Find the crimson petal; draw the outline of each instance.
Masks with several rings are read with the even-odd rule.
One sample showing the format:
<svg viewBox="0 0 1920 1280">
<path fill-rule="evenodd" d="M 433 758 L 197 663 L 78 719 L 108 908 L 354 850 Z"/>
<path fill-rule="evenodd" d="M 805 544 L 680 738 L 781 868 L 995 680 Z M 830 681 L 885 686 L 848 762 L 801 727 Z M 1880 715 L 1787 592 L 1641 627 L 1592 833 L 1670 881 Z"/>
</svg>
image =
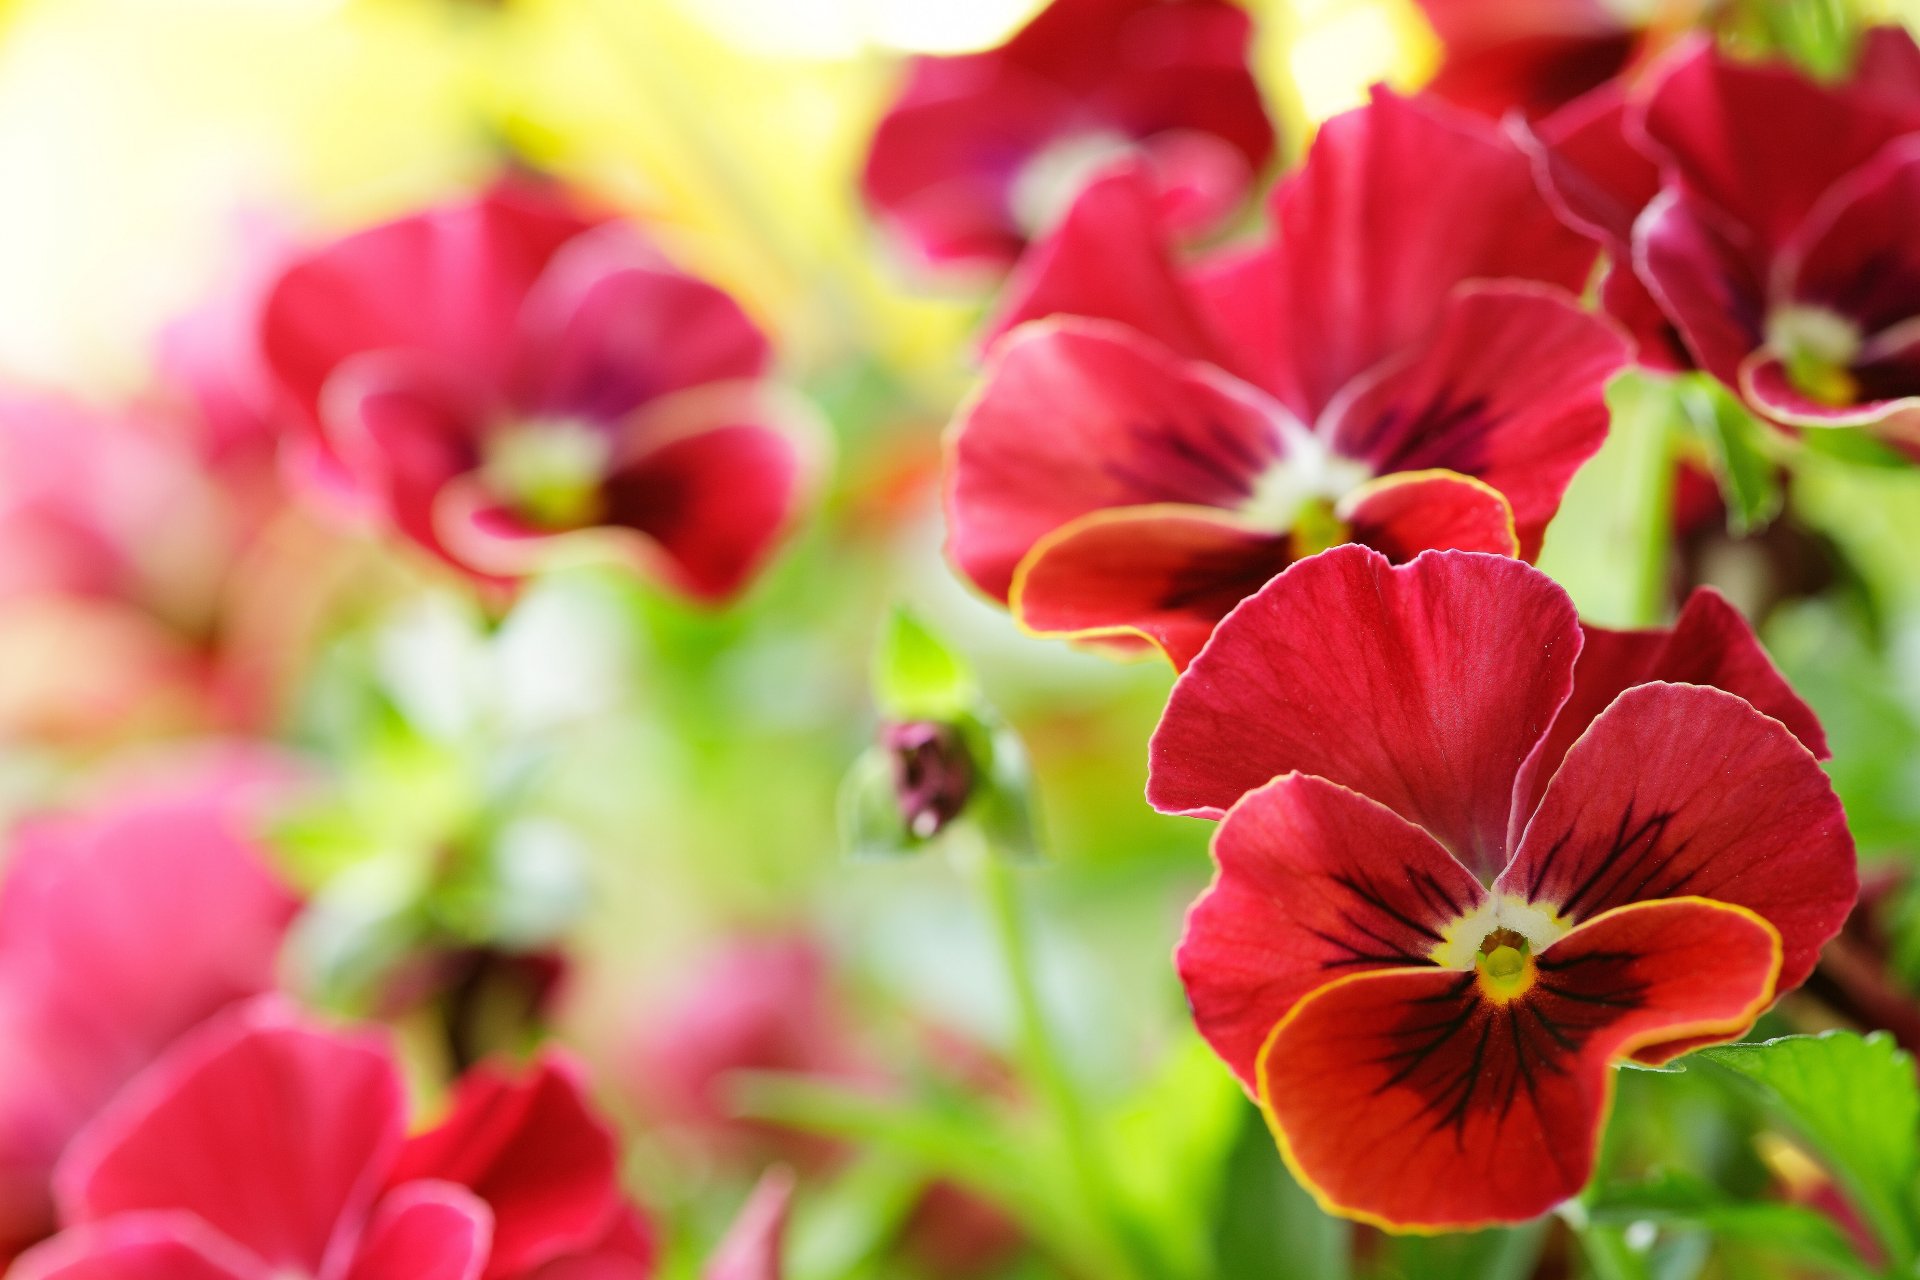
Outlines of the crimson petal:
<svg viewBox="0 0 1920 1280">
<path fill-rule="evenodd" d="M 1779 930 L 1784 949 L 1779 988 L 1791 991 L 1811 972 L 1821 946 L 1838 932 L 1858 894 L 1854 850 L 1839 802 L 1817 760 L 1787 728 L 1729 692 L 1695 685 L 1650 684 L 1623 692 L 1568 750 L 1496 888 L 1526 898 L 1571 922 L 1583 921 L 1622 904 L 1688 895 L 1702 896 L 1752 909 Z"/>
<path fill-rule="evenodd" d="M 493 1220 L 487 1206 L 470 1192 L 448 1183 L 418 1182 L 396 1189 L 384 1198 L 359 1246 L 346 1280 L 478 1280 L 486 1264 Z"/>
<path fill-rule="evenodd" d="M 793 1196 L 793 1179 L 790 1173 L 776 1169 L 763 1177 L 705 1269 L 702 1280 L 782 1280 L 782 1244 Z"/>
<path fill-rule="evenodd" d="M 1217 870 L 1213 884 L 1192 908 L 1175 959 L 1199 1032 L 1251 1091 L 1256 1082 L 1256 1060 L 1272 1029 L 1299 1000 L 1338 977 L 1376 969 L 1427 965 L 1450 924 L 1487 900 L 1483 886 L 1427 834 L 1372 800 L 1317 777 L 1291 773 L 1248 794 L 1229 812 L 1212 841 Z"/>
<path fill-rule="evenodd" d="M 1766 288 L 1754 264 L 1735 242 L 1739 230 L 1727 224 L 1724 216 L 1698 199 L 1670 189 L 1658 196 L 1641 215 L 1634 229 L 1634 261 L 1637 274 L 1673 323 L 1694 361 L 1730 387 L 1739 387 L 1742 362 L 1764 341 Z"/>
<path fill-rule="evenodd" d="M 1006 600 L 1016 567 L 1042 537 L 1075 518 L 1103 508 L 1175 503 L 1234 509 L 1253 497 L 1259 477 L 1283 453 L 1275 418 L 1283 411 L 1209 366 L 1181 361 L 1162 346 L 1126 328 L 1094 321 L 1060 319 L 1024 326 L 998 347 L 978 395 L 956 420 L 948 478 L 949 554 L 964 574 L 989 595 Z"/>
<path fill-rule="evenodd" d="M 621 1209 L 617 1143 L 610 1129 L 590 1108 L 575 1065 L 549 1054 L 525 1077 L 515 1081 L 489 1065 L 472 1069 L 460 1080 L 450 1115 L 437 1127 L 410 1140 L 394 1166 L 391 1183 L 400 1187 L 419 1179 L 437 1179 L 471 1189 L 493 1212 L 493 1242 L 484 1275 L 490 1280 L 519 1275 L 543 1263 L 598 1244 Z"/>
<path fill-rule="evenodd" d="M 1485 483 L 1444 470 L 1393 473 L 1367 483 L 1344 498 L 1338 510 L 1352 540 L 1381 552 L 1395 563 L 1408 562 L 1426 550 L 1463 550 L 1515 557 L 1520 551 L 1512 510 L 1504 496 Z"/>
<path fill-rule="evenodd" d="M 1477 278 L 1530 280 L 1579 291 L 1598 253 L 1595 244 L 1561 223 L 1537 189 L 1529 158 L 1495 126 L 1432 101 L 1408 100 L 1378 90 L 1371 106 L 1333 118 L 1323 126 L 1300 173 L 1279 188 L 1274 199 L 1275 245 L 1268 305 L 1277 309 L 1282 364 L 1261 381 L 1309 420 L 1316 418 L 1347 383 L 1428 338 L 1460 283 Z"/>
<path fill-rule="evenodd" d="M 1523 554 L 1531 559 L 1572 475 L 1605 441 L 1609 418 L 1603 390 L 1627 360 L 1627 349 L 1613 328 L 1580 309 L 1571 296 L 1537 285 L 1504 282 L 1463 287 L 1447 299 L 1434 334 L 1421 346 L 1358 383 L 1341 396 L 1318 428 L 1336 452 L 1368 462 L 1376 473 L 1445 469 L 1486 481 L 1509 501 Z"/>
<path fill-rule="evenodd" d="M 1533 958 L 1527 989 L 1505 1000 L 1483 992 L 1478 974 L 1435 969 L 1375 971 L 1337 980 L 1304 999 L 1274 1030 L 1259 1060 L 1259 1097 L 1290 1165 L 1325 1208 L 1394 1230 L 1461 1230 L 1531 1220 L 1579 1192 L 1591 1175 L 1596 1145 L 1611 1100 L 1613 1063 L 1646 1043 L 1685 1037 L 1730 1038 L 1748 1026 L 1773 996 L 1780 941 L 1764 920 L 1738 907 L 1692 898 L 1627 906 L 1594 918 Z"/>
<path fill-rule="evenodd" d="M 1741 613 L 1710 587 L 1693 591 L 1671 629 L 1624 631 L 1585 626 L 1585 642 L 1575 669 L 1574 690 L 1524 769 L 1511 837 L 1517 843 L 1527 816 L 1537 808 L 1547 785 L 1571 745 L 1618 696 L 1630 687 L 1656 682 L 1710 686 L 1738 695 L 1758 710 L 1782 722 L 1817 759 L 1829 757 L 1828 743 L 1817 717 L 1780 674 Z"/>
<path fill-rule="evenodd" d="M 272 1270 L 212 1231 L 190 1213 L 134 1213 L 65 1231 L 22 1255 L 6 1273 L 10 1280 L 273 1280 Z"/>
<path fill-rule="evenodd" d="M 1222 349 L 1176 267 L 1160 212 L 1160 196 L 1147 174 L 1136 164 L 1122 164 L 1096 177 L 1081 191 L 1056 229 L 1024 255 L 984 333 L 989 343 L 1025 321 L 1060 315 L 1115 321 L 1156 340 L 1180 356 L 1226 364 Z"/>
<path fill-rule="evenodd" d="M 1572 602 L 1551 579 L 1517 560 L 1463 552 L 1430 552 L 1399 568 L 1372 550 L 1350 544 L 1293 565 L 1222 622 L 1210 644 L 1177 681 L 1152 745 L 1148 799 L 1162 811 L 1218 817 L 1244 793 L 1287 771 L 1314 773 L 1379 801 L 1427 830 L 1471 869 L 1489 878 L 1506 862 L 1508 809 L 1518 768 L 1569 693 L 1581 637 Z"/>
<path fill-rule="evenodd" d="M 249 1004 L 197 1032 L 135 1080 L 73 1143 L 57 1172 L 56 1186 L 65 1222 L 82 1224 L 145 1210 L 186 1210 L 262 1260 L 270 1270 L 320 1274 L 332 1250 L 348 1244 L 404 1134 L 405 1099 L 396 1066 L 379 1038 L 328 1032 L 305 1025 L 275 998 Z"/>
<path fill-rule="evenodd" d="M 1022 625 L 1040 634 L 1085 639 L 1142 635 L 1159 647 L 1178 670 L 1185 667 L 1206 643 L 1219 619 L 1282 570 L 1292 559 L 1290 538 L 1251 528 L 1211 508 L 1165 505 L 1111 509 L 1080 517 L 1043 538 L 1017 569 L 1010 595 L 1010 607 Z"/>
</svg>

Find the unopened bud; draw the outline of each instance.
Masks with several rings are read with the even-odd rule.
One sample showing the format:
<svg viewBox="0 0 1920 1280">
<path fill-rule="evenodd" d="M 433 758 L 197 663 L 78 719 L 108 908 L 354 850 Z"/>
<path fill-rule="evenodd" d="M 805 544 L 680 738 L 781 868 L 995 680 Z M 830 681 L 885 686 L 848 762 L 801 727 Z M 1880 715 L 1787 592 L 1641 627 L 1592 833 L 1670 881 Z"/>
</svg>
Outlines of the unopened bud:
<svg viewBox="0 0 1920 1280">
<path fill-rule="evenodd" d="M 939 721 L 912 721 L 885 726 L 881 741 L 891 761 L 895 794 L 903 821 L 914 836 L 923 840 L 936 835 L 965 809 L 974 788 L 975 766 L 959 727 Z"/>
</svg>

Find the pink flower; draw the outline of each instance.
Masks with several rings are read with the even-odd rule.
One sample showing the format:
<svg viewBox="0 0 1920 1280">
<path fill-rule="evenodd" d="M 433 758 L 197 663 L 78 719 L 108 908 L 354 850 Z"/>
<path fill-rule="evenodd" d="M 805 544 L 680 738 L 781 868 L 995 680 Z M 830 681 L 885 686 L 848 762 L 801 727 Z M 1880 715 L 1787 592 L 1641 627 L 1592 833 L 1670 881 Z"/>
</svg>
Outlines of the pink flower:
<svg viewBox="0 0 1920 1280">
<path fill-rule="evenodd" d="M 1213 844 L 1219 874 L 1191 914 L 1177 961 L 1200 1032 L 1260 1101 L 1290 1163 L 1329 1209 L 1399 1229 L 1454 1229 L 1531 1219 L 1578 1192 L 1590 1177 L 1618 1060 L 1658 1063 L 1742 1032 L 1777 996 L 1803 982 L 1853 906 L 1858 880 L 1844 813 L 1819 763 L 1826 744 L 1818 722 L 1772 666 L 1740 616 L 1712 593 L 1695 594 L 1671 631 L 1615 632 L 1580 625 L 1567 594 L 1537 570 L 1504 558 L 1443 551 L 1397 567 L 1367 548 L 1341 547 L 1290 568 L 1237 610 L 1177 683 L 1153 741 L 1149 799 L 1163 811 L 1223 818 Z"/>
<path fill-rule="evenodd" d="M 1153 175 L 1157 204 L 1177 228 L 1203 230 L 1239 205 L 1273 152 L 1273 132 L 1246 59 L 1252 26 L 1246 14 L 1227 0 L 1056 0 L 998 49 L 963 56 L 915 58 L 899 96 L 877 127 L 862 180 L 867 201 L 884 221 L 932 263 L 1008 266 L 1094 167 L 1123 153 L 1140 155 Z"/>
<path fill-rule="evenodd" d="M 1328 122 L 1301 171 L 1275 193 L 1270 238 L 1189 269 L 1174 261 L 1149 190 L 1134 170 L 1115 170 L 1089 186 L 1056 233 L 1022 263 L 994 329 L 1003 333 L 982 383 L 954 425 L 948 478 L 949 554 L 962 573 L 1035 632 L 1127 645 L 1149 640 L 1184 667 L 1224 614 L 1290 563 L 1334 543 L 1359 540 L 1401 560 L 1433 547 L 1532 556 L 1570 478 L 1607 433 L 1603 386 L 1626 358 L 1620 337 L 1577 304 L 1596 251 L 1558 221 L 1537 191 L 1528 158 L 1500 130 L 1441 106 L 1379 94 L 1371 105 Z"/>
<path fill-rule="evenodd" d="M 248 826 L 256 789 L 213 776 L 127 793 L 91 811 L 29 820 L 15 835 L 0 893 L 0 1255 L 38 1238 L 54 1226 L 48 1178 L 73 1135 L 127 1083 L 180 1037 L 232 1003 L 272 989 L 277 952 L 297 901 L 269 870 Z"/>
<path fill-rule="evenodd" d="M 799 428 L 809 419 L 766 380 L 772 354 L 765 337 L 729 295 L 675 268 L 626 224 L 596 221 L 544 194 L 506 186 L 470 202 L 434 209 L 347 237 L 291 264 L 266 301 L 263 344 L 269 364 L 290 400 L 306 445 L 335 485 L 351 493 L 424 547 L 481 578 L 514 578 L 564 558 L 612 556 L 703 602 L 719 602 L 739 592 L 766 560 L 795 512 L 805 468 Z"/>
<path fill-rule="evenodd" d="M 444 1122 L 408 1140 L 405 1092 L 397 1064 L 381 1036 L 320 1028 L 275 999 L 245 1005 L 176 1047 L 95 1119 L 62 1162 L 56 1179 L 63 1232 L 21 1258 L 13 1274 L 28 1280 L 269 1280 L 289 1274 L 343 1280 L 648 1280 L 656 1252 L 649 1227 L 619 1189 L 616 1139 L 587 1103 L 575 1068 L 549 1053 L 517 1080 L 484 1068 L 463 1079 Z"/>
<path fill-rule="evenodd" d="M 1906 261 L 1906 228 L 1920 202 L 1920 52 L 1902 29 L 1868 31 L 1850 77 L 1828 86 L 1785 64 L 1738 62 L 1703 42 L 1675 51 L 1640 87 L 1608 87 L 1544 121 L 1536 128 L 1537 154 L 1545 187 L 1569 221 L 1603 242 L 1613 263 L 1604 294 L 1608 308 L 1637 334 L 1642 362 L 1661 367 L 1701 367 L 1733 389 L 1762 417 L 1791 426 L 1867 425 L 1908 443 L 1920 429 L 1920 359 L 1913 353 L 1920 320 L 1920 265 Z"/>
</svg>

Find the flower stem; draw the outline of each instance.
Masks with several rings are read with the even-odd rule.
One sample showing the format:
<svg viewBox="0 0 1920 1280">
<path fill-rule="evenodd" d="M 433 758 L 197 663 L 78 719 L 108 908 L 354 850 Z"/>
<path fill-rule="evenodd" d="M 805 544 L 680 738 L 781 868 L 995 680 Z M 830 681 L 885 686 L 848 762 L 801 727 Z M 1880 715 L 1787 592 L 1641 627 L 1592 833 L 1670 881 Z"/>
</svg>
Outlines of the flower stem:
<svg viewBox="0 0 1920 1280">
<path fill-rule="evenodd" d="M 978 875 L 1006 969 L 1017 1020 L 1018 1051 L 1025 1074 L 1036 1087 L 1051 1115 L 1083 1218 L 1089 1230 L 1088 1247 L 1098 1255 L 1087 1259 L 1092 1271 L 1103 1280 L 1147 1280 L 1129 1244 L 1129 1231 L 1118 1215 L 1089 1120 L 1077 1090 L 1051 1034 L 1036 981 L 1031 945 L 1015 879 L 1006 859 L 987 847 L 980 850 Z"/>
</svg>

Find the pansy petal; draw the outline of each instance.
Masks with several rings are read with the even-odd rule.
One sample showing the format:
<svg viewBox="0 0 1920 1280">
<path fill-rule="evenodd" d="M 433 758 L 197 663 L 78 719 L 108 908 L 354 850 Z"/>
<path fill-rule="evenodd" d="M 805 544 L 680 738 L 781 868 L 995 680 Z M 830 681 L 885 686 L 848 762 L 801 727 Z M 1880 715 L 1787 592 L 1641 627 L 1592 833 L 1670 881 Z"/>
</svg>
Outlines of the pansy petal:
<svg viewBox="0 0 1920 1280">
<path fill-rule="evenodd" d="M 541 192 L 505 185 L 478 200 L 431 210 L 360 232 L 293 263 L 268 295 L 262 318 L 262 346 L 269 365 L 300 408 L 317 417 L 323 389 L 337 367 L 358 354 L 404 348 L 435 354 L 452 367 L 506 374 L 523 300 L 561 245 L 590 227 L 593 222 Z"/>
<path fill-rule="evenodd" d="M 1822 84 L 1785 63 L 1758 64 L 1734 59 L 1703 40 L 1693 50 L 1675 56 L 1653 90 L 1643 114 L 1645 135 L 1684 178 L 1686 192 L 1732 217 L 1746 232 L 1754 250 L 1763 253 L 1783 245 L 1827 190 L 1889 142 L 1920 125 L 1920 116 L 1875 95 Z"/>
<path fill-rule="evenodd" d="M 527 1280 L 656 1280 L 660 1248 L 651 1225 L 638 1209 L 629 1209 L 618 1215 L 612 1227 L 599 1243 L 585 1250 L 558 1258 L 536 1269 Z"/>
<path fill-rule="evenodd" d="M 392 1183 L 400 1186 L 418 1179 L 435 1179 L 470 1188 L 493 1212 L 493 1241 L 484 1275 L 491 1280 L 520 1275 L 536 1266 L 598 1243 L 621 1208 L 617 1143 L 609 1127 L 590 1109 L 577 1068 L 568 1060 L 549 1053 L 523 1078 L 511 1079 L 487 1064 L 468 1071 L 458 1086 L 449 1116 L 439 1126 L 410 1140 L 393 1168 Z"/>
<path fill-rule="evenodd" d="M 1737 248 L 1720 215 L 1697 199 L 1669 189 L 1652 201 L 1634 226 L 1634 263 L 1637 274 L 1674 324 L 1694 362 L 1731 387 L 1738 387 L 1741 364 L 1763 341 L 1766 304 L 1766 289 L 1749 257 Z"/>
<path fill-rule="evenodd" d="M 810 409 L 766 384 L 723 383 L 686 390 L 646 406 L 621 427 L 621 455 L 602 486 L 596 524 L 554 530 L 534 524 L 496 495 L 481 474 L 464 476 L 441 489 L 431 511 L 434 534 L 456 560 L 480 573 L 512 578 L 571 563 L 621 563 L 704 604 L 722 604 L 746 588 L 788 532 L 815 468 L 814 445 L 824 437 Z"/>
<path fill-rule="evenodd" d="M 478 1280 L 486 1266 L 493 1218 L 486 1204 L 466 1189 L 446 1182 L 420 1181 L 397 1188 L 381 1201 L 357 1250 L 346 1280 Z"/>
<path fill-rule="evenodd" d="M 1041 539 L 1016 572 L 1009 605 L 1022 626 L 1041 634 L 1071 638 L 1141 635 L 1155 643 L 1180 670 L 1204 645 L 1220 618 L 1282 570 L 1292 559 L 1290 538 L 1254 529 L 1212 508 L 1165 505 L 1111 509 L 1082 516 Z"/>
<path fill-rule="evenodd" d="M 211 1230 L 191 1213 L 133 1213 L 66 1230 L 24 1254 L 5 1272 L 10 1280 L 273 1280 L 272 1270 Z"/>
<path fill-rule="evenodd" d="M 1920 253 L 1909 234 L 1920 209 L 1920 137 L 1893 144 L 1829 191 L 1783 250 L 1780 266 L 1783 288 L 1795 304 L 1818 306 L 1834 312 L 1856 325 L 1865 338 L 1910 320 L 1920 309 Z"/>
<path fill-rule="evenodd" d="M 342 1227 L 366 1211 L 404 1132 L 405 1104 L 400 1077 L 383 1042 L 375 1036 L 330 1032 L 306 1025 L 276 999 L 253 1002 L 196 1032 L 133 1082 L 75 1139 L 57 1173 L 56 1187 L 64 1221 L 84 1224 L 143 1210 L 187 1210 L 265 1262 L 272 1272 L 319 1273 Z"/>
<path fill-rule="evenodd" d="M 1320 129 L 1302 171 L 1278 190 L 1273 207 L 1277 237 L 1270 297 L 1279 314 L 1284 362 L 1271 381 L 1282 402 L 1315 419 L 1347 383 L 1427 338 L 1461 282 L 1476 278 L 1530 280 L 1577 291 L 1583 286 L 1598 252 L 1592 241 L 1562 224 L 1537 189 L 1530 161 L 1516 143 L 1494 126 L 1431 101 L 1409 100 L 1378 90 L 1371 106 L 1331 119 Z"/>
<path fill-rule="evenodd" d="M 1210 644 L 1178 680 L 1152 743 L 1148 799 L 1160 810 L 1216 817 L 1248 791 L 1285 772 L 1310 772 L 1360 792 L 1423 827 L 1471 869 L 1489 876 L 1505 863 L 1509 799 L 1519 767 L 1568 694 L 1581 637 L 1572 602 L 1551 579 L 1517 560 L 1469 553 L 1435 551 L 1397 568 L 1371 549 L 1343 545 L 1292 566 L 1222 622 Z"/>
<path fill-rule="evenodd" d="M 1318 428 L 1337 453 L 1366 461 L 1376 473 L 1445 469 L 1480 479 L 1501 492 L 1511 506 L 1523 554 L 1531 559 L 1571 477 L 1605 440 L 1609 418 L 1604 396 L 1606 382 L 1626 363 L 1628 351 L 1616 330 L 1579 308 L 1572 297 L 1541 286 L 1502 282 L 1464 287 L 1449 298 L 1434 336 L 1410 356 L 1375 373 L 1341 396 Z"/>
<path fill-rule="evenodd" d="M 1516 109 L 1536 115 L 1586 94 L 1619 74 L 1635 54 L 1640 35 L 1599 0 L 1535 0 L 1518 6 L 1501 0 L 1418 0 L 1444 47 L 1444 59 L 1425 89 L 1448 101 L 1497 119 Z"/>
<path fill-rule="evenodd" d="M 1848 79 L 1849 85 L 1863 93 L 1884 97 L 1895 109 L 1909 112 L 1920 111 L 1920 47 L 1907 29 L 1897 25 L 1881 25 L 1870 28 L 1860 35 L 1855 54 L 1855 63 Z"/>
<path fill-rule="evenodd" d="M 1839 802 L 1818 762 L 1788 728 L 1730 692 L 1695 685 L 1651 684 L 1626 690 L 1568 749 L 1498 886 L 1576 923 L 1621 904 L 1687 895 L 1708 897 L 1754 910 L 1779 930 L 1785 950 L 1779 988 L 1790 991 L 1807 977 L 1823 944 L 1839 930 L 1856 898 L 1854 849 Z"/>
<path fill-rule="evenodd" d="M 1479 975 L 1438 969 L 1377 971 L 1336 980 L 1301 1001 L 1275 1029 L 1259 1060 L 1259 1096 L 1288 1162 L 1325 1208 L 1395 1230 L 1462 1230 L 1528 1221 L 1578 1193 L 1591 1175 L 1597 1141 L 1612 1097 L 1611 1065 L 1643 1043 L 1693 1035 L 1729 1038 L 1745 1028 L 1772 998 L 1780 945 L 1771 927 L 1751 912 L 1700 898 L 1628 906 L 1596 918 L 1538 955 L 1528 988 L 1503 1002 L 1480 991 Z"/>
<path fill-rule="evenodd" d="M 1231 809 L 1212 841 L 1217 870 L 1213 884 L 1192 908 L 1175 959 L 1199 1032 L 1250 1090 L 1255 1086 L 1255 1061 L 1273 1028 L 1301 998 L 1339 977 L 1375 969 L 1426 965 L 1450 923 L 1480 907 L 1487 896 L 1479 881 L 1423 831 L 1366 797 L 1311 775 L 1288 774 L 1250 793 Z"/>
<path fill-rule="evenodd" d="M 1904 345 L 1892 359 L 1850 369 L 1860 397 L 1837 403 L 1808 393 L 1797 384 L 1785 361 L 1766 350 L 1755 352 L 1742 366 L 1734 385 L 1757 411 L 1776 422 L 1805 427 L 1870 427 L 1883 436 L 1909 435 L 1920 422 L 1920 341 Z"/>
<path fill-rule="evenodd" d="M 1182 361 L 1155 342 L 1117 325 L 1063 318 L 1024 326 L 996 348 L 981 389 L 954 424 L 948 478 L 949 556 L 986 593 L 1005 600 L 1016 568 L 1041 537 L 1075 518 L 1103 508 L 1175 503 L 1236 509 L 1253 497 L 1259 477 L 1282 454 L 1276 407 L 1209 366 Z"/>
<path fill-rule="evenodd" d="M 710 382 L 757 378 L 766 372 L 772 356 L 768 339 L 729 294 L 708 282 L 678 271 L 626 225 L 611 224 L 578 236 L 558 252 L 526 302 L 522 318 L 527 341 L 520 354 L 523 371 L 515 401 L 531 414 L 576 415 L 601 422 L 619 418 L 651 399 Z"/>
<path fill-rule="evenodd" d="M 993 341 L 1023 322 L 1059 315 L 1112 321 L 1132 328 L 1186 358 L 1224 363 L 1220 347 L 1177 268 L 1160 213 L 1160 195 L 1142 166 L 1128 162 L 1100 174 L 1078 194 L 1059 226 L 1022 257 L 985 332 L 983 341 Z"/>
<path fill-rule="evenodd" d="M 792 1174 L 778 1168 L 762 1178 L 702 1273 L 704 1280 L 780 1280 L 785 1273 L 782 1263 L 782 1243 L 791 1207 L 794 1185 Z"/>
<path fill-rule="evenodd" d="M 1617 631 L 1589 625 L 1575 673 L 1573 691 L 1523 771 L 1511 834 L 1517 844 L 1522 828 L 1572 744 L 1620 694 L 1631 687 L 1658 682 L 1707 686 L 1735 693 L 1758 710 L 1782 722 L 1816 758 L 1825 759 L 1830 754 L 1823 729 L 1811 708 L 1797 695 L 1771 661 L 1745 618 L 1719 592 L 1704 587 L 1691 593 L 1672 629 Z"/>
<path fill-rule="evenodd" d="M 1338 512 L 1352 540 L 1379 551 L 1395 563 L 1408 562 L 1426 550 L 1460 550 L 1516 557 L 1520 552 L 1512 510 L 1504 496 L 1484 482 L 1444 470 L 1397 472 L 1368 482 L 1342 500 Z"/>
</svg>

